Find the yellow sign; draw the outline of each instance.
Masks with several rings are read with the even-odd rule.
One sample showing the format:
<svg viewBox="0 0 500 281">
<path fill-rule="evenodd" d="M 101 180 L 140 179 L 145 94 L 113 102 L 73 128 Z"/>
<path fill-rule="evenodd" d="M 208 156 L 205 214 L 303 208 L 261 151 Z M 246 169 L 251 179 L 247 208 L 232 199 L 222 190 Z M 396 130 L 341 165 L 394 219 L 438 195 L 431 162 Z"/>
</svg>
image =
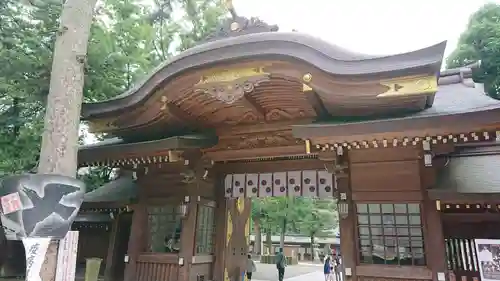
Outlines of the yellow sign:
<svg viewBox="0 0 500 281">
<path fill-rule="evenodd" d="M 423 95 L 432 94 L 438 91 L 438 82 L 436 76 L 426 76 L 422 77 L 401 78 L 382 81 L 379 83 L 390 88 L 385 92 L 376 96 L 378 97 L 395 97 L 400 96 Z"/>
<path fill-rule="evenodd" d="M 245 78 L 252 77 L 260 75 L 268 75 L 269 73 L 264 72 L 263 67 L 253 67 L 255 68 L 230 69 L 222 71 L 215 72 L 207 75 L 202 76 L 200 80 L 196 85 L 200 85 L 212 83 L 225 82 L 230 82 L 241 78 Z"/>
</svg>

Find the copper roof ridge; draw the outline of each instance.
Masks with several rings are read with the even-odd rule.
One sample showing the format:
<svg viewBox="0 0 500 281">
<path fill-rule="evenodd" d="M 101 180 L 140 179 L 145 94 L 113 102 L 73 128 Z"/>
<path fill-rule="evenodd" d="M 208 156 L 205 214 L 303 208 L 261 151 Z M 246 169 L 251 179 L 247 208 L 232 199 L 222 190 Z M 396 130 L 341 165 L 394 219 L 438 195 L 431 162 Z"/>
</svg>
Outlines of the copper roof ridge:
<svg viewBox="0 0 500 281">
<path fill-rule="evenodd" d="M 481 61 L 475 62 L 462 67 L 453 68 L 442 71 L 439 74 L 438 81 L 438 85 L 448 85 L 461 83 L 465 86 L 473 88 L 481 88 L 480 84 L 473 81 L 472 75 L 474 70 L 480 67 Z"/>
</svg>

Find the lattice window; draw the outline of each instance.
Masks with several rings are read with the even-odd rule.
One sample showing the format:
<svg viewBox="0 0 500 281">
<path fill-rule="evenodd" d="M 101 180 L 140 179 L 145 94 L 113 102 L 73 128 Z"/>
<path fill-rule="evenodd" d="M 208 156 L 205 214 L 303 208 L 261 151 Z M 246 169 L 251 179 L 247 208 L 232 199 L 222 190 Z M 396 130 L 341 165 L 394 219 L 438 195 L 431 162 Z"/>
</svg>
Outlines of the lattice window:
<svg viewBox="0 0 500 281">
<path fill-rule="evenodd" d="M 152 252 L 159 252 L 163 253 L 167 252 L 178 252 L 180 248 L 180 239 L 182 227 L 182 222 L 181 215 L 179 214 L 177 205 L 165 205 L 161 206 L 152 206 L 148 207 L 148 213 L 150 236 L 149 250 Z"/>
<path fill-rule="evenodd" d="M 198 209 L 196 229 L 195 254 L 214 254 L 214 244 L 215 224 L 215 220 L 214 213 L 215 215 L 215 210 L 214 206 L 210 205 L 199 205 Z"/>
<path fill-rule="evenodd" d="M 423 233 L 420 209 L 420 204 L 357 204 L 358 232 L 359 239 L 360 263 L 381 264 L 406 265 L 425 265 L 425 259 Z"/>
</svg>

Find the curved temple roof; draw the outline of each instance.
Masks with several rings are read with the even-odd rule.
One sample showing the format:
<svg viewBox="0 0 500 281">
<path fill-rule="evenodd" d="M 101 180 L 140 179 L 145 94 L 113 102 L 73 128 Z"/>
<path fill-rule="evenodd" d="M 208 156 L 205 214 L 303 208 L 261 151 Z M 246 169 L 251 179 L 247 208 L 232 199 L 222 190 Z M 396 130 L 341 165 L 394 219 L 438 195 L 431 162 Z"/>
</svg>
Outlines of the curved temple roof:
<svg viewBox="0 0 500 281">
<path fill-rule="evenodd" d="M 296 32 L 272 32 L 278 29 L 274 27 L 266 25 L 255 19 L 238 18 L 229 24 L 228 31 L 223 28 L 218 31 L 219 35 L 224 34 L 226 38 L 206 42 L 185 51 L 174 57 L 160 66 L 142 83 L 122 94 L 110 100 L 83 105 L 82 114 L 85 119 L 124 109 L 144 101 L 151 94 L 162 84 L 171 80 L 187 71 L 216 65 L 225 62 L 241 61 L 250 59 L 279 58 L 286 60 L 296 60 L 304 62 L 330 75 L 354 77 L 380 75 L 397 72 L 426 68 L 428 73 L 438 73 L 441 65 L 446 44 L 446 41 L 420 50 L 407 53 L 393 55 L 377 56 L 355 53 L 309 35 Z M 239 30 L 231 25 L 236 22 L 245 27 Z"/>
</svg>

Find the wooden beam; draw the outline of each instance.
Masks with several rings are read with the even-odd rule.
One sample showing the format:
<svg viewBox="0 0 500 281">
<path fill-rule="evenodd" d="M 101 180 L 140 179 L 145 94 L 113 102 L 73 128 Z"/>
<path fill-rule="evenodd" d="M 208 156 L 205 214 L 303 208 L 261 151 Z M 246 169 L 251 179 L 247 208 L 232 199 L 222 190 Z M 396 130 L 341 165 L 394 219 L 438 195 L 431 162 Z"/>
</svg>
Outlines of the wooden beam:
<svg viewBox="0 0 500 281">
<path fill-rule="evenodd" d="M 323 161 L 316 159 L 302 159 L 300 160 L 288 160 L 266 161 L 247 162 L 231 163 L 216 163 L 214 168 L 216 172 L 221 173 L 254 173 L 277 172 L 289 171 L 298 170 L 311 170 L 326 169 Z"/>
<path fill-rule="evenodd" d="M 120 220 L 122 214 L 118 214 L 116 218 L 114 220 L 112 224 L 112 228 L 110 233 L 109 236 L 109 241 L 107 254 L 106 261 L 106 265 L 104 273 L 104 279 L 107 280 L 114 280 L 115 276 L 113 276 L 116 266 L 116 260 L 117 260 L 115 256 L 116 251 L 115 250 L 118 245 L 117 244 L 117 240 L 118 242 L 117 236 L 119 232 Z"/>
<path fill-rule="evenodd" d="M 318 118 L 319 119 L 323 119 L 329 115 L 329 114 L 320 97 L 315 91 L 307 91 L 303 93 L 308 101 L 315 111 Z"/>
<path fill-rule="evenodd" d="M 167 111 L 177 119 L 183 123 L 186 127 L 195 128 L 206 128 L 207 124 L 198 118 L 186 112 L 176 105 L 170 102 L 166 102 L 165 105 Z"/>
</svg>

